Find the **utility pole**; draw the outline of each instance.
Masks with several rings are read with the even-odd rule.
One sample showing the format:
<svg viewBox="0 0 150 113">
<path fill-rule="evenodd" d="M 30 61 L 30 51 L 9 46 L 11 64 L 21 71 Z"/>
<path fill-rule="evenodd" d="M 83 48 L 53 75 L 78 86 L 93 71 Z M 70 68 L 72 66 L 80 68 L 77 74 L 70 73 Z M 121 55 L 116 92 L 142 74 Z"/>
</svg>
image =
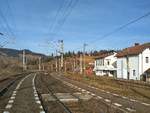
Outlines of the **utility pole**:
<svg viewBox="0 0 150 113">
<path fill-rule="evenodd" d="M 85 52 L 87 44 L 85 42 L 83 45 L 83 67 L 84 77 L 85 75 L 85 68 L 86 70 L 85 63 Z"/>
<path fill-rule="evenodd" d="M 59 73 L 61 70 L 61 58 L 58 58 L 59 66 Z"/>
<path fill-rule="evenodd" d="M 41 71 L 41 57 L 39 57 L 39 71 Z"/>
<path fill-rule="evenodd" d="M 81 75 L 83 71 L 82 66 L 83 66 L 82 61 L 82 54 L 80 54 L 80 73 Z"/>
<path fill-rule="evenodd" d="M 61 71 L 63 71 L 63 59 L 64 49 L 64 45 L 63 40 L 60 40 L 60 47 L 61 51 L 60 49 L 61 57 Z"/>
<path fill-rule="evenodd" d="M 73 72 L 75 72 L 76 64 L 76 62 L 74 58 L 73 60 Z"/>
<path fill-rule="evenodd" d="M 26 58 L 25 54 L 25 50 L 23 50 L 23 71 L 27 70 L 26 69 L 26 64 L 25 60 Z"/>
<path fill-rule="evenodd" d="M 129 81 L 130 77 L 130 71 L 129 68 L 130 70 L 129 63 L 129 56 L 128 55 L 129 51 L 127 47 L 127 53 L 126 57 L 127 65 L 127 78 Z"/>
<path fill-rule="evenodd" d="M 57 51 L 56 49 L 56 52 L 55 63 L 56 68 L 55 66 L 56 69 L 56 73 L 58 70 L 58 66 L 57 62 L 58 64 L 57 57 Z"/>
<path fill-rule="evenodd" d="M 64 41 L 62 40 L 57 41 L 60 43 L 60 56 L 61 54 L 60 67 L 61 69 L 59 70 L 63 71 L 64 63 L 64 57 L 63 59 L 64 55 Z"/>
</svg>

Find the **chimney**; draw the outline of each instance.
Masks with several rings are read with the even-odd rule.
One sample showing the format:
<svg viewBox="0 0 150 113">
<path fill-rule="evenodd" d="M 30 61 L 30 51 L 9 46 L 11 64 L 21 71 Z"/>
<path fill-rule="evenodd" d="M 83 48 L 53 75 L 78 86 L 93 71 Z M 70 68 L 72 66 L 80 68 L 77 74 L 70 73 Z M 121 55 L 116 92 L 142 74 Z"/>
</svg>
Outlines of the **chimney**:
<svg viewBox="0 0 150 113">
<path fill-rule="evenodd" d="M 141 45 L 138 43 L 133 44 L 136 46 Z"/>
</svg>

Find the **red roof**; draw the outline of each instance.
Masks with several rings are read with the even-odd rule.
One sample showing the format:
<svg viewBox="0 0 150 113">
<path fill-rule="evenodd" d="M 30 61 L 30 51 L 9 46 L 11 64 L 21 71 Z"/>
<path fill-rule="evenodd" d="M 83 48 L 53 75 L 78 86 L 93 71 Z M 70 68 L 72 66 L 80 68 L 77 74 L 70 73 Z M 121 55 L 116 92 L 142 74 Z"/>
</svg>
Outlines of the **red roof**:
<svg viewBox="0 0 150 113">
<path fill-rule="evenodd" d="M 102 59 L 106 57 L 114 54 L 113 52 L 109 53 L 102 54 L 95 58 L 96 59 Z"/>
<path fill-rule="evenodd" d="M 147 49 L 145 48 L 150 48 L 150 43 L 144 43 L 146 44 L 131 46 L 133 47 L 126 48 L 116 54 L 116 57 L 120 58 L 118 57 L 124 57 L 128 55 L 137 55 L 142 52 L 143 52 L 143 50 Z"/>
</svg>

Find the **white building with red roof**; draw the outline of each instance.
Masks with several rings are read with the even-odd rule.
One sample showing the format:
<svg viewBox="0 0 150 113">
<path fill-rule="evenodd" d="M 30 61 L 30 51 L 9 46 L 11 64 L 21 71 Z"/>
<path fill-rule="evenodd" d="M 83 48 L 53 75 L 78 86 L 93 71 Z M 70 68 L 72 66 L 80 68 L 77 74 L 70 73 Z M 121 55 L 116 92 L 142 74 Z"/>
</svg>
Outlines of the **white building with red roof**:
<svg viewBox="0 0 150 113">
<path fill-rule="evenodd" d="M 141 45 L 136 43 L 134 46 L 124 49 L 118 53 L 117 52 L 116 58 L 117 56 L 117 78 L 126 79 L 140 80 L 142 76 L 145 72 L 146 70 L 150 68 L 150 43 L 146 43 Z"/>
<path fill-rule="evenodd" d="M 96 75 L 99 76 L 105 76 L 103 75 L 114 77 L 112 76 L 116 76 L 116 69 L 117 71 L 116 65 L 117 57 L 115 57 L 116 53 L 114 51 L 113 53 L 109 53 L 100 55 L 100 56 L 95 59 L 95 63 L 94 70 Z"/>
</svg>

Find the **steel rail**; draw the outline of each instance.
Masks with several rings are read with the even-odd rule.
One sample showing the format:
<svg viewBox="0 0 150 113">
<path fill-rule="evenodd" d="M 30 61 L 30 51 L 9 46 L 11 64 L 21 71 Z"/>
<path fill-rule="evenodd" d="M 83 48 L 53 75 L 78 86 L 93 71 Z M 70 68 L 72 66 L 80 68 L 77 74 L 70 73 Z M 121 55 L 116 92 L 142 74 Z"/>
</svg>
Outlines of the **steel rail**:
<svg viewBox="0 0 150 113">
<path fill-rule="evenodd" d="M 4 95 L 8 90 L 16 81 L 25 76 L 24 74 L 26 73 L 19 73 L 21 74 L 17 74 L 16 76 L 10 77 L 0 80 L 0 83 L 5 81 L 8 80 L 12 79 L 12 80 L 7 83 L 5 87 L 0 89 L 0 97 Z M 27 73 L 27 74 L 31 74 L 29 73 Z M 23 76 L 22 77 L 22 75 L 23 75 Z M 14 78 L 15 79 L 13 79 L 13 78 Z"/>
<path fill-rule="evenodd" d="M 9 82 L 4 88 L 0 89 L 0 97 L 4 95 L 8 90 L 15 82 L 21 78 L 23 77 L 21 76 L 20 76 L 15 79 Z"/>
<path fill-rule="evenodd" d="M 68 107 L 62 102 L 57 98 L 58 97 L 54 95 L 56 94 L 54 94 L 52 89 L 50 89 L 50 87 L 46 84 L 47 82 L 43 80 L 43 79 L 40 75 L 41 80 L 44 85 L 48 90 L 49 93 L 55 98 L 57 103 L 64 109 L 66 113 L 72 113 Z"/>
</svg>

